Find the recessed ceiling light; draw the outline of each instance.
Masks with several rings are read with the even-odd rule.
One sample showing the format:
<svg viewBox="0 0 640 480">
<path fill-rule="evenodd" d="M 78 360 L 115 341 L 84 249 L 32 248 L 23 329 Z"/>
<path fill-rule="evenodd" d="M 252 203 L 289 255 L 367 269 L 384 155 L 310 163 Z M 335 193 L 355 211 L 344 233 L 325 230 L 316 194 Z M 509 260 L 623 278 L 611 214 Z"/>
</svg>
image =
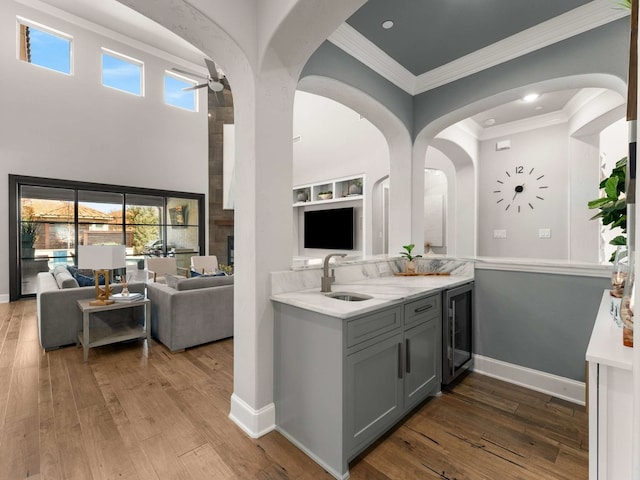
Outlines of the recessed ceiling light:
<svg viewBox="0 0 640 480">
<path fill-rule="evenodd" d="M 536 93 L 532 93 L 524 96 L 522 99 L 525 102 L 532 102 L 539 98 L 540 95 Z"/>
<path fill-rule="evenodd" d="M 495 124 L 496 122 L 495 118 L 489 118 L 483 121 L 483 125 L 487 126 L 491 126 Z"/>
<path fill-rule="evenodd" d="M 382 28 L 386 29 L 390 29 L 394 26 L 394 22 L 391 20 L 387 20 L 382 23 Z"/>
</svg>

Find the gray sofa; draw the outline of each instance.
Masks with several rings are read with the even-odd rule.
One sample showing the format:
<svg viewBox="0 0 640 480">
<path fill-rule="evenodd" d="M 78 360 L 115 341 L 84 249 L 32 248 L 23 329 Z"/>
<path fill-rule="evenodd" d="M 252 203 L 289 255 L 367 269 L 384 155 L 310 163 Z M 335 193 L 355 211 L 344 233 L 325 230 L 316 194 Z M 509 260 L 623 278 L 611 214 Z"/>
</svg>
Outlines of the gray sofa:
<svg viewBox="0 0 640 480">
<path fill-rule="evenodd" d="M 166 284 L 156 283 L 149 283 L 147 289 L 148 297 L 151 301 L 151 334 L 173 352 L 181 351 L 190 347 L 233 336 L 233 276 L 200 276 L 192 278 L 182 279 L 167 275 Z"/>
<path fill-rule="evenodd" d="M 58 267 L 52 272 L 40 272 L 37 277 L 37 306 L 38 332 L 41 347 L 46 351 L 76 343 L 77 336 L 82 327 L 82 314 L 77 305 L 77 300 L 95 298 L 95 286 L 78 287 L 78 281 L 64 268 Z M 92 321 L 108 322 L 112 319 L 122 320 L 123 310 L 102 312 L 92 315 Z M 144 293 L 144 282 L 129 283 L 129 290 L 133 292 Z M 137 319 L 140 314 L 136 308 L 123 311 Z M 112 284 L 112 293 L 121 293 L 121 284 Z"/>
</svg>

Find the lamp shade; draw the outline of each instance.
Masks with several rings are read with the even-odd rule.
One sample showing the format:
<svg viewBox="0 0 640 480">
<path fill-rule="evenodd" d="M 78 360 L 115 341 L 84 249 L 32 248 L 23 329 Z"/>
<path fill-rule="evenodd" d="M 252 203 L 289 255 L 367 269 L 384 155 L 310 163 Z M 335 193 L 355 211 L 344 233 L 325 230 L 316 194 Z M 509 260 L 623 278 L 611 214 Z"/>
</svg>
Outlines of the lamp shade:
<svg viewBox="0 0 640 480">
<path fill-rule="evenodd" d="M 80 245 L 78 248 L 78 268 L 82 269 L 103 270 L 111 270 L 126 267 L 126 250 L 124 245 Z"/>
</svg>

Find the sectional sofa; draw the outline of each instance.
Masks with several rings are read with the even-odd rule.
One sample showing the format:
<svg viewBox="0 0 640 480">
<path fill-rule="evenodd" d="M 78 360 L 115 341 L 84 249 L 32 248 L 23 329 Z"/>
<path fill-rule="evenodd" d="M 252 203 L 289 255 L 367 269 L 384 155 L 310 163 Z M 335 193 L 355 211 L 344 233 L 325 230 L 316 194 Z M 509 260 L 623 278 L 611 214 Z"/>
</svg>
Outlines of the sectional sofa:
<svg viewBox="0 0 640 480">
<path fill-rule="evenodd" d="M 169 275 L 165 277 L 166 283 L 148 283 L 147 294 L 151 302 L 151 335 L 175 353 L 190 347 L 233 336 L 233 299 L 234 293 L 233 276 L 200 276 L 192 278 L 179 278 Z"/>
<path fill-rule="evenodd" d="M 73 276 L 65 267 L 57 267 L 53 272 L 40 272 L 37 277 L 37 307 L 38 329 L 40 344 L 45 351 L 51 350 L 76 343 L 77 336 L 82 327 L 82 314 L 77 304 L 77 300 L 95 298 L 95 287 L 91 286 L 80 287 L 77 280 Z M 137 318 L 140 313 L 132 309 L 95 313 L 95 321 L 108 322 L 112 319 L 122 319 L 123 312 Z M 144 293 L 144 283 L 132 283 L 128 284 L 130 292 Z M 122 286 L 118 284 L 112 284 L 112 293 L 120 293 Z"/>
</svg>

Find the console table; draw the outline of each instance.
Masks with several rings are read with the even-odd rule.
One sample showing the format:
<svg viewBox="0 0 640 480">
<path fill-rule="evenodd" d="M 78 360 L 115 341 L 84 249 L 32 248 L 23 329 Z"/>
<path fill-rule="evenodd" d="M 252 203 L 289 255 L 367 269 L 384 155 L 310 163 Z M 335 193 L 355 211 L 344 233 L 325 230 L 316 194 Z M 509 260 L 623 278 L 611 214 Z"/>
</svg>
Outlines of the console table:
<svg viewBox="0 0 640 480">
<path fill-rule="evenodd" d="M 89 349 L 95 347 L 123 341 L 146 338 L 148 347 L 151 348 L 150 329 L 150 300 L 144 298 L 140 300 L 118 302 L 108 305 L 90 305 L 91 300 L 78 300 L 77 303 L 83 315 L 83 324 L 82 329 L 78 334 L 78 343 L 83 345 L 84 362 L 88 361 Z M 124 310 L 141 306 L 144 308 L 144 321 L 142 325 L 138 322 L 133 321 L 129 318 L 123 318 L 122 321 L 104 322 L 100 325 L 91 325 L 91 314 L 113 310 Z"/>
<path fill-rule="evenodd" d="M 632 362 L 632 349 L 622 345 L 622 329 L 615 324 L 610 312 L 611 298 L 607 289 L 603 295 L 586 354 L 588 365 L 588 407 L 589 429 L 589 480 L 607 480 L 630 479 L 632 466 L 632 433 L 631 428 L 633 393 Z"/>
</svg>

